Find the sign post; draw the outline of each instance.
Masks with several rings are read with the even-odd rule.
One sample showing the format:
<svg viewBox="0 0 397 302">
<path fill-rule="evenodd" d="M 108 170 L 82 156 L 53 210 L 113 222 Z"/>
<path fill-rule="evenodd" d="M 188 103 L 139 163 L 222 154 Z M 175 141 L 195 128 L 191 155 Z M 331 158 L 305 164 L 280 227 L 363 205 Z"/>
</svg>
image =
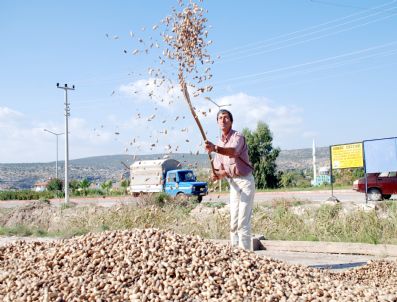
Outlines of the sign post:
<svg viewBox="0 0 397 302">
<path fill-rule="evenodd" d="M 333 183 L 332 174 L 333 176 L 332 170 L 334 169 L 354 168 L 363 167 L 363 143 L 355 143 L 336 145 L 330 146 L 330 157 L 331 167 L 330 171 L 331 179 L 331 189 L 332 193 L 331 200 L 337 200 L 333 194 Z"/>
</svg>

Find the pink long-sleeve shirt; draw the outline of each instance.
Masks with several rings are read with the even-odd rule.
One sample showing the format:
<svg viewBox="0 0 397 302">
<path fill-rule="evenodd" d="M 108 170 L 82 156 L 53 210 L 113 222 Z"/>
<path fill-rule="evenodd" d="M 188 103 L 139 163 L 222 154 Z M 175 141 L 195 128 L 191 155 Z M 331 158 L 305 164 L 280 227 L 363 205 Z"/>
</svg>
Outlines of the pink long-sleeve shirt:
<svg viewBox="0 0 397 302">
<path fill-rule="evenodd" d="M 224 169 L 229 177 L 248 176 L 253 170 L 252 165 L 249 160 L 247 143 L 246 145 L 245 138 L 241 133 L 231 129 L 225 138 L 223 134 L 217 145 L 224 148 L 234 148 L 235 150 L 233 156 L 224 155 L 217 153 L 214 160 L 214 165 L 215 169 Z"/>
</svg>

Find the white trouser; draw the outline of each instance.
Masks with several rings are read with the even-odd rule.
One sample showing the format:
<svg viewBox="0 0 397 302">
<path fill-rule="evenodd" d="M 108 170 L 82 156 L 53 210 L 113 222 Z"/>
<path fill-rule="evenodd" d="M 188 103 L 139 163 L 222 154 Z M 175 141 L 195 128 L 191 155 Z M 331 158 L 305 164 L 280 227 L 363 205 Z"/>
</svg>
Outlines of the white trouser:
<svg viewBox="0 0 397 302">
<path fill-rule="evenodd" d="M 251 229 L 251 220 L 254 196 L 255 192 L 255 181 L 253 176 L 251 175 L 236 177 L 228 180 L 230 187 L 230 214 L 231 218 L 230 225 L 230 234 L 232 246 L 238 246 L 247 250 L 252 250 Z"/>
</svg>

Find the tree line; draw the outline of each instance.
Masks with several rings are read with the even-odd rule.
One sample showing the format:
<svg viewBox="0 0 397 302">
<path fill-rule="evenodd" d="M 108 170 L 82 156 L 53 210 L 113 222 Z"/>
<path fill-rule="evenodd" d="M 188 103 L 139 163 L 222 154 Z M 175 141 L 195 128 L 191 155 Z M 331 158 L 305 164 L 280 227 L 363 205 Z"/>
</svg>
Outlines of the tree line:
<svg viewBox="0 0 397 302">
<path fill-rule="evenodd" d="M 257 189 L 291 188 L 295 187 L 302 188 L 310 187 L 313 173 L 312 169 L 304 170 L 300 170 L 278 171 L 276 162 L 281 150 L 273 146 L 273 135 L 268 125 L 260 120 L 255 130 L 251 130 L 247 128 L 243 129 L 242 133 L 244 134 L 248 147 L 248 151 L 251 162 L 254 168 L 254 175 Z M 364 176 L 363 168 L 351 168 L 353 169 L 334 170 L 332 180 L 336 186 L 342 186 L 351 185 L 354 180 Z"/>
</svg>

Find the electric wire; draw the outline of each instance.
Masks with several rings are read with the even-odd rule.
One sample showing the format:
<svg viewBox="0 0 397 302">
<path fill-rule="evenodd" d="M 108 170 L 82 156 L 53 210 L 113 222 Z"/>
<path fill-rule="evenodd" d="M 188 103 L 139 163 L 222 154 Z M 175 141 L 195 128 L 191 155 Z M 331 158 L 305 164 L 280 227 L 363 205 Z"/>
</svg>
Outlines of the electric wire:
<svg viewBox="0 0 397 302">
<path fill-rule="evenodd" d="M 242 49 L 248 48 L 254 45 L 260 45 L 264 43 L 293 35 L 313 29 L 315 29 L 319 27 L 339 21 L 343 20 L 356 15 L 362 14 L 365 12 L 357 12 L 359 13 L 354 13 L 346 16 L 322 23 L 299 30 L 284 34 L 258 42 L 249 43 L 244 46 L 241 46 L 226 50 L 221 52 L 220 55 L 225 55 L 231 52 L 234 52 L 239 50 Z M 397 0 L 392 0 L 391 2 L 384 4 L 371 8 L 368 9 L 368 11 L 377 10 L 381 7 L 387 6 L 387 5 L 395 3 Z"/>
<path fill-rule="evenodd" d="M 272 85 L 266 85 L 262 87 L 263 89 L 280 88 L 297 85 L 299 84 L 306 83 L 310 83 L 315 81 L 324 80 L 332 78 L 342 77 L 348 75 L 360 73 L 371 70 L 374 70 L 382 68 L 386 66 L 388 66 L 388 67 L 397 65 L 397 60 L 396 62 L 390 63 L 378 64 L 374 66 L 359 69 L 351 70 L 340 73 L 328 75 L 317 77 L 314 79 L 310 78 L 312 79 L 305 78 L 307 79 L 300 80 L 293 82 L 283 82 L 282 84 L 276 85 L 278 84 Z M 256 84 L 253 81 L 248 84 L 244 86 L 248 86 L 252 84 Z"/>
<path fill-rule="evenodd" d="M 256 77 L 281 71 L 285 71 L 298 68 L 312 65 L 333 60 L 363 53 L 378 49 L 384 48 L 388 46 L 395 45 L 397 41 L 393 41 L 395 42 L 391 42 L 354 51 L 342 54 L 321 59 L 319 59 L 303 63 L 293 65 L 274 69 L 262 72 L 245 75 L 231 78 L 221 81 L 219 81 L 215 84 L 220 84 L 233 82 Z"/>
<path fill-rule="evenodd" d="M 397 54 L 397 49 L 394 49 L 377 54 L 373 55 L 369 55 L 358 58 L 353 58 L 345 62 L 340 62 L 328 64 L 327 65 L 305 70 L 302 70 L 276 76 L 255 79 L 249 82 L 249 85 L 254 84 L 267 82 L 294 77 L 295 76 L 301 76 L 320 71 L 324 71 L 338 68 L 343 66 L 350 65 L 355 63 L 355 61 L 359 61 L 377 56 L 377 57 L 382 56 L 382 57 L 389 56 Z M 391 64 L 389 63 L 382 64 L 384 65 L 379 64 L 374 67 L 378 68 L 380 66 L 388 66 Z M 358 71 L 353 70 L 349 73 L 357 73 Z M 239 82 L 239 84 L 243 84 L 245 82 Z M 339 72 L 338 76 L 343 75 Z M 371 68 L 373 67 L 368 67 Z"/>
<path fill-rule="evenodd" d="M 364 9 L 368 9 L 368 8 L 344 4 L 339 4 L 331 2 L 322 1 L 318 0 L 309 0 L 310 2 L 315 3 L 327 5 L 337 7 L 352 8 L 366 10 Z"/>
<path fill-rule="evenodd" d="M 252 53 L 250 53 L 240 56 L 227 59 L 223 60 L 223 63 L 226 63 L 243 59 L 254 56 L 260 55 L 277 51 L 283 49 L 298 45 L 312 41 L 321 39 L 325 37 L 331 36 L 344 32 L 357 28 L 361 27 L 390 18 L 397 15 L 397 12 L 388 16 L 384 16 L 384 17 L 369 21 L 368 22 L 359 24 L 352 27 L 341 29 L 333 32 L 299 41 L 289 44 L 256 52 Z M 396 7 L 392 9 L 396 9 L 397 7 Z"/>
<path fill-rule="evenodd" d="M 119 77 L 123 73 L 118 73 L 113 75 L 99 78 L 97 77 L 93 77 L 75 82 L 80 87 L 96 86 L 101 83 L 116 83 L 125 80 L 137 80 L 139 75 L 136 73 L 130 72 L 128 77 Z M 283 37 L 287 37 L 295 34 L 307 31 L 310 29 L 315 29 L 325 25 L 334 23 L 338 21 L 344 20 L 350 17 L 374 11 L 382 12 L 386 12 L 397 8 L 396 6 L 383 11 L 381 8 L 395 3 L 397 0 L 393 0 L 393 1 L 377 6 L 368 9 L 364 12 L 359 12 L 314 26 L 301 30 L 286 34 L 281 35 L 277 37 L 266 40 L 264 41 L 269 41 L 276 40 Z M 275 48 L 253 53 L 248 53 L 244 55 L 233 59 L 236 60 L 270 52 L 304 43 L 310 41 L 319 39 L 330 35 L 334 35 L 340 32 L 350 30 L 351 28 L 343 29 L 339 31 L 301 41 Z M 300 37 L 309 35 L 326 30 L 322 29 L 316 31 L 307 33 L 299 36 L 286 39 L 279 42 L 269 44 L 256 47 L 251 50 L 267 47 L 272 45 L 299 38 Z M 356 20 L 360 20 L 364 17 L 361 17 L 344 23 L 331 26 L 332 27 L 339 27 L 345 24 L 350 23 Z M 246 48 L 246 46 L 235 48 L 224 53 Z M 357 25 L 352 28 L 360 27 L 369 24 L 367 23 Z M 385 16 L 380 19 L 389 18 L 397 14 L 393 14 L 390 16 Z M 379 21 L 378 19 L 368 22 L 371 23 Z M 223 60 L 220 62 L 227 62 L 227 60 Z M 373 14 L 363 18 L 375 15 Z M 133 73 L 133 77 L 129 75 Z M 139 76 L 143 76 L 140 73 Z"/>
<path fill-rule="evenodd" d="M 224 84 L 228 84 L 238 80 L 240 85 L 250 80 L 250 84 L 260 83 L 292 77 L 298 75 L 303 75 L 326 70 L 352 64 L 355 62 L 374 57 L 378 57 L 395 54 L 397 49 L 388 50 L 367 54 L 368 52 L 385 48 L 389 46 L 397 44 L 397 41 L 393 42 L 367 48 L 339 55 L 294 65 L 284 67 L 250 75 L 247 75 L 230 79 L 216 83 L 216 85 Z M 75 100 L 73 107 L 75 109 L 82 109 L 87 108 L 94 109 L 100 107 L 120 105 L 130 102 L 130 100 L 122 97 L 109 97 L 82 101 Z M 351 58 L 351 56 L 359 54 L 362 55 Z M 303 67 L 307 67 L 300 70 L 295 70 Z M 342 61 L 331 62 L 338 59 Z M 278 74 L 276 73 L 285 72 L 288 71 L 288 73 L 284 73 Z M 324 65 L 316 66 L 320 64 Z"/>
</svg>

